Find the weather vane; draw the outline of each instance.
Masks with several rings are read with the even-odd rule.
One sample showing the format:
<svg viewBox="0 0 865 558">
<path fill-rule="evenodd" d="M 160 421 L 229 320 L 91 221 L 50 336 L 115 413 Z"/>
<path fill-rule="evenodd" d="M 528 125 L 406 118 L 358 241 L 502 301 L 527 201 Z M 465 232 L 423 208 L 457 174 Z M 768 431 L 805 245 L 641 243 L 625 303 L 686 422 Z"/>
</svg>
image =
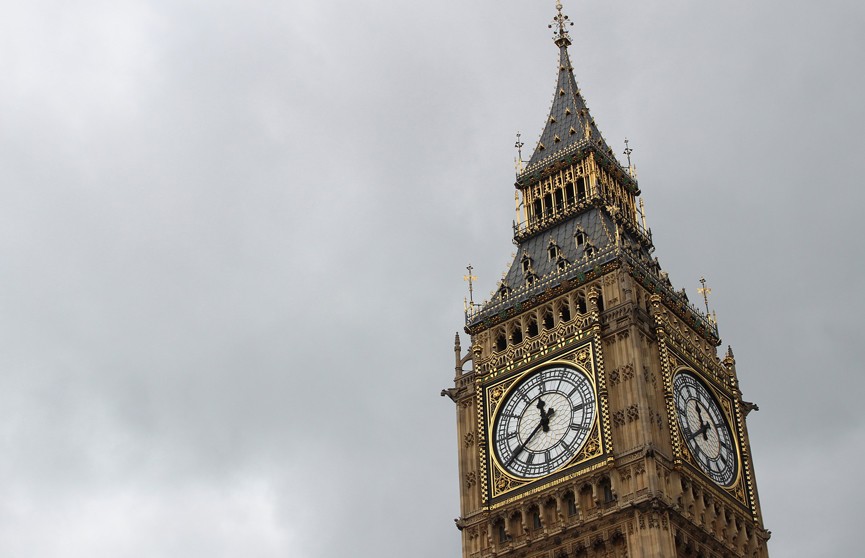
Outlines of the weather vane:
<svg viewBox="0 0 865 558">
<path fill-rule="evenodd" d="M 706 315 L 710 322 L 715 323 L 716 319 L 713 312 L 710 314 L 708 303 L 708 295 L 712 292 L 711 288 L 706 286 L 706 279 L 703 277 L 701 277 L 700 282 L 702 287 L 698 289 L 698 293 L 703 295 L 706 311 Z"/>
<path fill-rule="evenodd" d="M 467 311 L 469 308 L 473 308 L 477 306 L 473 301 L 473 281 L 477 280 L 477 276 L 472 275 L 473 267 L 470 263 L 466 269 L 468 270 L 468 274 L 463 277 L 464 281 L 468 281 L 469 293 L 469 301 L 465 306 Z"/>
</svg>

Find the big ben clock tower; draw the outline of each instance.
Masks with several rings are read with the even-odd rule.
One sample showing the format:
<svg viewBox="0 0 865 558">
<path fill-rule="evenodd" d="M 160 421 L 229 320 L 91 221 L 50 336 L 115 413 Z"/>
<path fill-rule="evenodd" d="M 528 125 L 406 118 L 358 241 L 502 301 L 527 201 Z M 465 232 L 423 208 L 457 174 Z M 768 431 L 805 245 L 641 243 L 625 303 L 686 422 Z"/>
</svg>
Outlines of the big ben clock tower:
<svg viewBox="0 0 865 558">
<path fill-rule="evenodd" d="M 743 401 L 732 350 L 719 357 L 720 340 L 715 320 L 690 304 L 683 292 L 675 289 L 653 255 L 654 246 L 638 202 L 640 191 L 632 169 L 620 164 L 604 140 L 578 88 L 568 53 L 570 23 L 559 2 L 552 27 L 559 54 L 558 79 L 549 116 L 529 162 L 517 175 L 518 216 L 514 226 L 515 258 L 490 301 L 467 310 L 465 330 L 472 342 L 465 352 L 457 334 L 455 385 L 445 393 L 456 403 L 461 507 L 457 525 L 462 534 L 463 558 L 505 557 L 534 558 L 588 557 L 675 558 L 767 557 L 768 532 L 763 527 L 745 419 L 753 405 Z"/>
</svg>

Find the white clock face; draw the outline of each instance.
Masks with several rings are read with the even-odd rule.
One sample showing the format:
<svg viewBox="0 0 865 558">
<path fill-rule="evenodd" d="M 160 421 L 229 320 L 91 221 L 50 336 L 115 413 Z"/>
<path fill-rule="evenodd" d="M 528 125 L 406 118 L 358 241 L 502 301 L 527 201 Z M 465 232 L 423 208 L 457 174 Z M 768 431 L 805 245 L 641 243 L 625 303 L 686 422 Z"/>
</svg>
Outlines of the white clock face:
<svg viewBox="0 0 865 558">
<path fill-rule="evenodd" d="M 738 469 L 738 461 L 730 429 L 718 404 L 704 384 L 693 373 L 683 371 L 676 375 L 673 382 L 676 411 L 681 432 L 686 445 L 702 470 L 719 485 L 728 486 L 734 482 Z"/>
<path fill-rule="evenodd" d="M 568 366 L 555 366 L 532 373 L 513 388 L 502 402 L 495 420 L 492 436 L 495 452 L 499 462 L 510 474 L 525 478 L 537 478 L 550 474 L 567 464 L 582 447 L 590 433 L 596 417 L 596 400 L 592 384 L 584 373 Z"/>
</svg>

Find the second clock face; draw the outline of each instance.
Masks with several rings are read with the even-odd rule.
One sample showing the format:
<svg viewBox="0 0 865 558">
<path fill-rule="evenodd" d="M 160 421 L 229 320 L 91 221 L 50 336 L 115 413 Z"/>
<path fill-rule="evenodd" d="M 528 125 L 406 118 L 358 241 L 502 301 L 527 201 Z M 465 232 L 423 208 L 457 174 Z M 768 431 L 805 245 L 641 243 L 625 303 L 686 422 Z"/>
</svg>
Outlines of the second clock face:
<svg viewBox="0 0 865 558">
<path fill-rule="evenodd" d="M 561 365 L 540 370 L 529 375 L 510 391 L 500 405 L 491 436 L 498 462 L 510 473 L 523 478 L 537 478 L 550 474 L 567 464 L 578 452 L 590 434 L 596 415 L 596 400 L 593 386 L 586 375 L 577 369 Z"/>
<path fill-rule="evenodd" d="M 684 441 L 700 468 L 719 485 L 728 486 L 734 482 L 738 469 L 738 460 L 730 428 L 718 404 L 705 385 L 692 373 L 684 371 L 676 375 L 673 382 L 673 387 L 677 417 Z"/>
</svg>

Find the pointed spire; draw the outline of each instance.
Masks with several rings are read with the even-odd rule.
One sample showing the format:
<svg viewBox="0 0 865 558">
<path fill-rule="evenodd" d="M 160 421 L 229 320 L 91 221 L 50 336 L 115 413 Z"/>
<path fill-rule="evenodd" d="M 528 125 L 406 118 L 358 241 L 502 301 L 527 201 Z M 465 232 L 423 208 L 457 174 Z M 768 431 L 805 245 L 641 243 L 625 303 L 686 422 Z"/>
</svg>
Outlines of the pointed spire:
<svg viewBox="0 0 865 558">
<path fill-rule="evenodd" d="M 544 130 L 524 172 L 528 173 L 555 159 L 577 151 L 582 147 L 593 145 L 600 151 L 612 155 L 589 112 L 575 79 L 567 48 L 572 43 L 567 27 L 573 25 L 568 16 L 563 14 L 561 1 L 557 0 L 556 7 L 557 13 L 549 27 L 554 30 L 554 42 L 560 49 L 558 79 L 551 108 Z"/>
</svg>

